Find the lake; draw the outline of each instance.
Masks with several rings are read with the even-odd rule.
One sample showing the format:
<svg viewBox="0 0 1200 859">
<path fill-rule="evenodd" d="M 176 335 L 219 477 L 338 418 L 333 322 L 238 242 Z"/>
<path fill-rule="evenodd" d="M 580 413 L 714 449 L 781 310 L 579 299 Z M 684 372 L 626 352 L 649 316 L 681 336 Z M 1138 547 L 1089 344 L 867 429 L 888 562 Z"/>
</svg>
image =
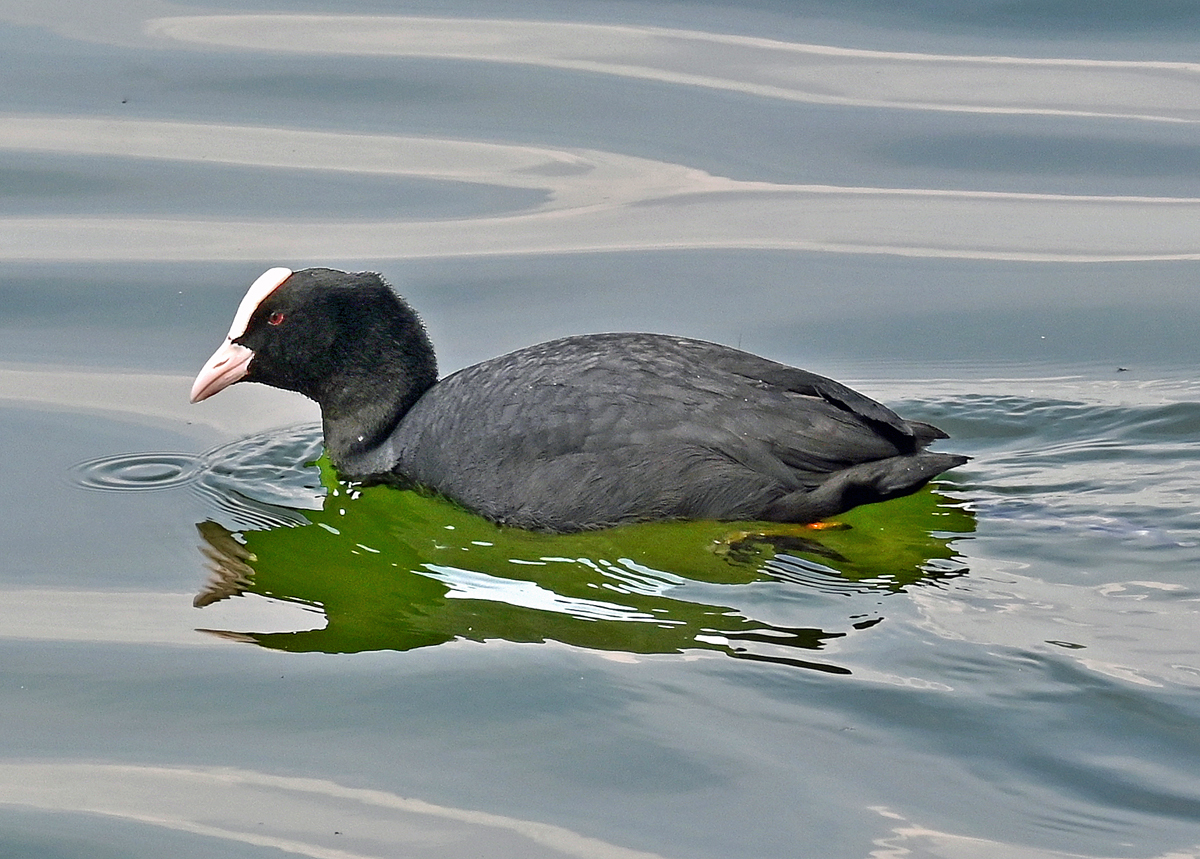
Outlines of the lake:
<svg viewBox="0 0 1200 859">
<path fill-rule="evenodd" d="M 588 859 L 748 857 L 1200 857 L 1200 383 L 1196 382 L 1200 247 L 1200 10 L 1181 3 L 873 2 L 422 2 L 269 0 L 225 5 L 67 1 L 0 5 L 0 430 L 5 456 L 0 577 L 0 855 L 18 857 L 582 857 Z M 296 395 L 244 384 L 193 407 L 187 393 L 252 280 L 271 265 L 381 271 L 424 317 L 445 372 L 554 336 L 639 329 L 714 340 L 831 376 L 952 436 L 937 447 L 973 457 L 918 495 L 846 513 L 832 529 L 788 532 L 739 523 L 653 523 L 566 537 L 504 530 L 425 494 L 342 484 L 322 459 L 317 407 Z"/>
</svg>

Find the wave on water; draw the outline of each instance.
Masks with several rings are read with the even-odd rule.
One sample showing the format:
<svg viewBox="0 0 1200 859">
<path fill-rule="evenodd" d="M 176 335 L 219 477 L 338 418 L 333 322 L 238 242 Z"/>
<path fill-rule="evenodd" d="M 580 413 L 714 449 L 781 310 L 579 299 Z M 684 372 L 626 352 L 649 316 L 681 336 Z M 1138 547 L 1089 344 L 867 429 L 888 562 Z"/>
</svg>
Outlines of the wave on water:
<svg viewBox="0 0 1200 859">
<path fill-rule="evenodd" d="M 301 511 L 321 508 L 325 494 L 315 462 L 324 450 L 320 425 L 308 424 L 251 435 L 219 446 L 203 454 L 171 452 L 145 452 L 110 455 L 82 462 L 71 468 L 71 480 L 83 489 L 122 492 L 156 491 L 183 487 L 203 499 L 211 518 L 232 529 L 260 529 L 308 523 Z"/>
<path fill-rule="evenodd" d="M 1183 196 L 1070 194 L 996 190 L 746 181 L 678 163 L 599 149 L 320 129 L 146 118 L 45 115 L 0 115 L 0 151 L 99 159 L 118 158 L 277 173 L 282 170 L 302 172 L 301 182 L 400 177 L 518 191 L 516 210 L 476 210 L 474 217 L 295 218 L 213 218 L 196 211 L 165 219 L 143 210 L 121 216 L 18 216 L 0 218 L 0 260 L 255 260 L 301 256 L 328 260 L 418 258 L 672 249 L 762 249 L 954 259 L 1075 262 L 1196 259 L 1199 198 Z M 879 51 L 678 29 L 563 22 L 410 16 L 251 14 L 179 16 L 145 20 L 133 39 L 168 52 L 200 47 L 320 56 L 418 58 L 539 67 L 550 71 L 652 81 L 659 85 L 723 91 L 766 100 L 857 109 L 1033 117 L 1184 129 L 1200 123 L 1200 65 L 1186 62 L 945 54 Z"/>
<path fill-rule="evenodd" d="M 902 388 L 889 398 L 887 381 L 870 386 L 906 415 L 934 423 L 952 436 L 939 446 L 971 455 L 972 462 L 950 474 L 954 489 L 979 517 L 995 521 L 1015 521 L 1057 531 L 1098 534 L 1148 545 L 1193 547 L 1200 539 L 1194 520 L 1194 501 L 1200 491 L 1200 435 L 1200 399 L 1192 400 L 1190 386 L 1095 387 L 1065 380 L 963 380 L 931 383 L 929 396 L 917 397 Z M 314 463 L 323 452 L 320 426 L 308 424 L 262 433 L 224 444 L 204 453 L 156 452 L 112 455 L 83 462 L 72 468 L 72 480 L 85 489 L 111 491 L 151 491 L 187 487 L 212 507 L 214 519 L 231 528 L 264 528 L 307 521 L 300 511 L 319 509 L 326 493 Z M 776 560 L 780 575 L 819 583 L 825 579 L 814 555 L 801 561 Z M 787 547 L 780 547 L 779 559 L 787 558 Z"/>
<path fill-rule="evenodd" d="M 817 620 L 822 634 L 799 649 L 822 648 L 826 639 L 877 626 L 893 611 L 880 609 L 880 595 L 923 592 L 922 605 L 950 587 L 956 606 L 971 601 L 958 582 L 985 595 L 1005 558 L 1020 557 L 1041 567 L 1038 575 L 1074 581 L 1087 558 L 1104 556 L 1109 581 L 1161 581 L 1165 596 L 1178 597 L 1178 572 L 1196 561 L 1200 537 L 1195 520 L 1200 403 L 1162 396 L 1074 396 L 1059 382 L 935 384 L 931 396 L 889 398 L 909 417 L 931 421 L 952 435 L 939 446 L 971 454 L 971 463 L 948 474 L 928 508 L 903 510 L 904 501 L 870 506 L 846 531 L 816 531 L 810 536 L 722 531 L 725 540 L 712 543 L 714 523 L 686 523 L 651 533 L 599 534 L 544 545 L 545 535 L 512 535 L 440 501 L 415 494 L 338 488 L 332 508 L 315 461 L 321 453 L 321 429 L 314 424 L 262 433 L 199 454 L 134 454 L 94 460 L 78 465 L 73 476 L 83 489 L 118 491 L 184 489 L 203 500 L 209 525 L 201 536 L 211 545 L 216 538 L 242 560 L 230 566 L 229 587 L 202 594 L 201 603 L 251 591 L 288 594 L 337 615 L 337 594 L 322 591 L 379 567 L 379 588 L 400 587 L 395 606 L 408 606 L 415 591 L 435 584 L 434 606 L 476 605 L 465 614 L 478 627 L 480 604 L 490 617 L 551 612 L 558 639 L 569 641 L 595 616 L 575 617 L 577 606 L 601 601 L 640 618 L 658 610 L 655 651 L 704 644 L 761 659 L 779 643 L 776 635 L 735 628 L 706 631 L 708 620 L 676 630 L 670 611 L 717 617 L 708 606 L 737 606 L 747 619 L 767 592 L 771 606 Z M 653 594 L 613 571 L 653 570 Z M 264 534 L 282 525 L 309 525 L 304 535 Z M 358 641 L 353 647 L 397 647 L 382 630 L 376 643 Z M 616 563 L 657 546 L 661 558 Z M 763 624 L 763 630 L 804 627 L 796 622 Z M 622 636 L 647 623 L 621 623 Z M 446 636 L 464 633 L 450 620 Z M 791 643 L 780 661 L 796 659 Z M 1060 630 L 1045 639 L 1071 640 Z"/>
<path fill-rule="evenodd" d="M 1018 518 L 1028 522 L 1040 520 L 1057 528 L 1096 531 L 1142 540 L 1156 536 L 1168 543 L 1183 545 L 1200 537 L 1194 519 L 1195 498 L 1200 490 L 1200 435 L 1200 403 L 1190 385 L 1094 385 L 1073 380 L 988 380 L 944 383 L 956 392 L 905 400 L 896 406 L 907 415 L 930 421 L 950 433 L 952 449 L 972 455 L 972 462 L 956 472 L 958 486 L 982 518 Z M 974 385 L 980 392 L 964 392 Z"/>
</svg>

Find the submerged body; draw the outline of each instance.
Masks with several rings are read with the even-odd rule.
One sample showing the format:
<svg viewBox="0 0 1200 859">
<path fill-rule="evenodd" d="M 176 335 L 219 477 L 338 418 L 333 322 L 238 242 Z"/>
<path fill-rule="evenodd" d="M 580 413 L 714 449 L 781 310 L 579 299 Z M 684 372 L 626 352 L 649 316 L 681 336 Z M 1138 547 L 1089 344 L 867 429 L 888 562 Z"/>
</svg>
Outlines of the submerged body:
<svg viewBox="0 0 1200 859">
<path fill-rule="evenodd" d="M 252 287 L 223 346 L 196 379 L 195 402 L 238 380 L 258 381 L 307 394 L 321 404 L 326 446 L 341 476 L 354 480 L 401 482 L 427 487 L 498 523 L 537 530 L 573 531 L 655 519 L 762 520 L 808 524 L 866 503 L 907 495 L 967 457 L 924 450 L 944 433 L 924 423 L 905 421 L 889 409 L 835 381 L 717 344 L 653 334 L 596 334 L 550 341 L 478 364 L 437 381 L 432 348 L 417 317 L 377 275 L 272 269 Z"/>
</svg>

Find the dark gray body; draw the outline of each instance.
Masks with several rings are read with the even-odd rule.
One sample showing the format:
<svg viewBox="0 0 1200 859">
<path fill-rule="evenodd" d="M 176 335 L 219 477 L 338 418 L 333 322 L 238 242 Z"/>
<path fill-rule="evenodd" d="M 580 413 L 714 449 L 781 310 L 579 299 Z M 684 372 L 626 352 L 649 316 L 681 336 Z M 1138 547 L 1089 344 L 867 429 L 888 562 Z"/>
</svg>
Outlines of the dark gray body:
<svg viewBox="0 0 1200 859">
<path fill-rule="evenodd" d="M 427 389 L 384 440 L 361 452 L 330 450 L 342 476 L 371 481 L 398 480 L 426 486 L 499 523 L 542 530 L 569 531 L 651 519 L 705 519 L 813 522 L 861 504 L 909 494 L 940 473 L 967 460 L 964 456 L 923 452 L 928 442 L 946 435 L 926 424 L 905 421 L 883 406 L 830 379 L 708 342 L 645 334 L 602 334 L 567 338 L 523 349 L 457 372 Z"/>
</svg>

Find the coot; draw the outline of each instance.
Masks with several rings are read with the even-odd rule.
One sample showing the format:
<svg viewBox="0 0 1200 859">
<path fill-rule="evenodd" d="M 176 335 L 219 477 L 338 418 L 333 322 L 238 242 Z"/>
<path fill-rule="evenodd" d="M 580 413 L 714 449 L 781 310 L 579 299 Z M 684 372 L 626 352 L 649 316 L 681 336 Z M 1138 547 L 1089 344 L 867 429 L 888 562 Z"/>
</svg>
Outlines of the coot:
<svg viewBox="0 0 1200 859">
<path fill-rule="evenodd" d="M 235 315 L 228 337 L 198 375 L 190 398 L 197 403 L 237 381 L 255 381 L 305 394 L 320 405 L 327 451 L 342 477 L 365 482 L 394 482 L 431 489 L 499 524 L 563 533 L 656 519 L 761 520 L 809 524 L 864 504 L 911 494 L 939 473 L 966 462 L 965 456 L 925 451 L 928 444 L 947 435 L 929 424 L 904 420 L 884 406 L 830 379 L 714 343 L 664 335 L 624 333 L 573 336 L 529 347 L 464 369 L 438 381 L 433 348 L 417 315 L 378 274 L 272 268 L 254 282 Z"/>
</svg>

